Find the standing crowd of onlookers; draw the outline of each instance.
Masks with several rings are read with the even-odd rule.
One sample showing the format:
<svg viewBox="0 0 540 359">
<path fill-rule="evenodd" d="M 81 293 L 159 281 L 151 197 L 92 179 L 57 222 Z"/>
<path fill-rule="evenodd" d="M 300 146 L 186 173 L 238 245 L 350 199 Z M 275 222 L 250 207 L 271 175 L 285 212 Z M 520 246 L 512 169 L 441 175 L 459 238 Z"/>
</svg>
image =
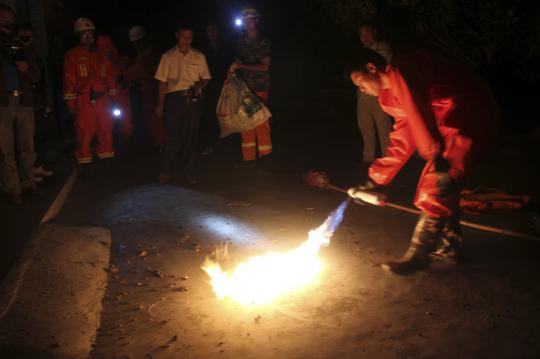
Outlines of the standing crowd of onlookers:
<svg viewBox="0 0 540 359">
<path fill-rule="evenodd" d="M 197 183 L 195 167 L 198 155 L 206 155 L 232 145 L 229 140 L 225 146 L 220 137 L 220 125 L 216 115 L 216 109 L 224 83 L 232 76 L 240 78 L 259 101 L 268 106 L 270 85 L 271 42 L 259 32 L 260 13 L 253 7 L 243 8 L 240 19 L 243 32 L 234 47 L 226 44 L 216 23 L 206 24 L 204 45 L 199 50 L 192 47 L 194 28 L 188 23 L 177 23 L 175 30 L 176 45 L 162 54 L 154 45 L 150 34 L 140 25 L 133 26 L 126 35 L 135 51 L 135 57 L 121 55 L 110 36 L 100 34 L 94 22 L 88 18 L 78 18 L 72 26 L 77 45 L 65 51 L 55 37 L 51 45 L 64 57 L 51 61 L 53 95 L 46 98 L 43 64 L 32 47 L 32 28 L 24 23 L 15 27 L 15 13 L 7 5 L 0 5 L 1 62 L 0 81 L 0 186 L 12 204 L 21 204 L 23 191 L 41 195 L 40 184 L 44 177 L 52 174 L 44 160 L 44 145 L 49 134 L 43 127 L 44 119 L 55 109 L 62 135 L 74 138 L 73 151 L 81 178 L 91 176 L 94 161 L 107 162 L 114 158 L 118 147 L 131 142 L 135 133 L 144 133 L 158 152 L 164 155 L 163 165 L 156 177 L 161 184 L 175 180 L 189 184 Z M 363 161 L 371 163 L 379 154 L 384 156 L 393 119 L 382 111 L 376 97 L 363 93 L 359 88 L 357 98 L 357 121 L 363 140 Z M 271 124 L 270 118 L 253 128 L 241 131 L 239 149 L 243 158 L 236 167 L 266 167 L 272 156 Z M 358 28 L 359 39 L 363 46 L 376 51 L 389 63 L 393 54 L 388 44 L 378 39 L 377 29 L 370 23 L 363 23 Z M 66 118 L 72 118 L 72 132 L 66 129 Z M 140 119 L 143 127 L 134 129 L 135 118 Z"/>
<path fill-rule="evenodd" d="M 54 108 L 58 117 L 67 117 L 73 119 L 74 154 L 81 178 L 89 176 L 95 161 L 107 162 L 114 158 L 119 145 L 132 141 L 134 134 L 134 117 L 143 118 L 144 132 L 158 152 L 164 155 L 164 163 L 157 178 L 160 183 L 167 183 L 174 179 L 191 184 L 197 183 L 194 167 L 198 155 L 207 155 L 221 148 L 220 129 L 216 113 L 216 108 L 223 84 L 231 76 L 238 76 L 263 103 L 267 103 L 270 84 L 270 41 L 259 33 L 259 12 L 251 6 L 242 10 L 241 19 L 244 32 L 233 49 L 225 44 L 217 25 L 213 23 L 206 25 L 206 42 L 200 50 L 191 47 L 195 29 L 187 22 L 177 23 L 175 31 L 176 45 L 162 54 L 154 45 L 146 29 L 138 25 L 131 28 L 127 36 L 136 53 L 135 57 L 121 56 L 111 37 L 99 33 L 94 22 L 88 18 L 79 18 L 72 24 L 77 45 L 66 51 L 62 63 L 52 63 L 53 81 L 53 95 L 46 99 L 44 87 L 44 66 L 32 47 L 32 28 L 27 25 L 15 25 L 15 13 L 10 7 L 0 4 L 0 40 L 2 44 L 0 56 L 0 186 L 11 204 L 21 204 L 23 191 L 38 194 L 43 193 L 39 186 L 44 176 L 53 175 L 44 164 L 42 145 L 47 139 L 47 130 L 35 131 L 43 122 L 41 118 L 50 116 Z M 241 132 L 242 164 L 263 163 L 273 151 L 270 133 L 270 117 L 264 123 L 248 131 Z M 59 120 L 63 135 L 70 135 L 64 120 Z"/>
</svg>

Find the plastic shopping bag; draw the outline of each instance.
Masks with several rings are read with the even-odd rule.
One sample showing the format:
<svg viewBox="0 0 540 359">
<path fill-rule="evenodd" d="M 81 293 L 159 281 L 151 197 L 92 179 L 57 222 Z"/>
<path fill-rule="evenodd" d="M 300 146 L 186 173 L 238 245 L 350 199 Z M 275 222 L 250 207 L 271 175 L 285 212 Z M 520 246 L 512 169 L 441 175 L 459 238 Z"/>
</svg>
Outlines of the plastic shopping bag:
<svg viewBox="0 0 540 359">
<path fill-rule="evenodd" d="M 240 132 L 253 129 L 267 120 L 271 117 L 271 113 L 264 103 L 251 92 L 243 80 L 232 74 L 226 80 L 222 89 L 220 97 L 217 104 L 216 113 L 221 129 L 221 137 L 225 137 L 233 133 Z"/>
</svg>

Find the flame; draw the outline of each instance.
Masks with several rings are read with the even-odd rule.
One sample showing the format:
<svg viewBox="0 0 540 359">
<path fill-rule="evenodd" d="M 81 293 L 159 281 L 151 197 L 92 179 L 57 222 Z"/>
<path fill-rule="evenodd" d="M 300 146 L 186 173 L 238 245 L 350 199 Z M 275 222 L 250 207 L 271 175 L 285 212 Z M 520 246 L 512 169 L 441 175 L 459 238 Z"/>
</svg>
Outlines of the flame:
<svg viewBox="0 0 540 359">
<path fill-rule="evenodd" d="M 213 290 L 219 299 L 230 298 L 244 305 L 262 305 L 271 303 L 274 299 L 292 291 L 297 290 L 311 283 L 322 270 L 322 263 L 318 257 L 318 253 L 321 246 L 328 246 L 332 236 L 343 218 L 343 214 L 349 202 L 348 200 L 342 203 L 327 219 L 321 226 L 309 232 L 308 239 L 294 249 L 283 253 L 269 252 L 265 254 L 248 258 L 246 262 L 238 263 L 233 271 L 228 273 L 223 270 L 218 262 L 207 258 L 202 268 L 210 277 Z"/>
</svg>

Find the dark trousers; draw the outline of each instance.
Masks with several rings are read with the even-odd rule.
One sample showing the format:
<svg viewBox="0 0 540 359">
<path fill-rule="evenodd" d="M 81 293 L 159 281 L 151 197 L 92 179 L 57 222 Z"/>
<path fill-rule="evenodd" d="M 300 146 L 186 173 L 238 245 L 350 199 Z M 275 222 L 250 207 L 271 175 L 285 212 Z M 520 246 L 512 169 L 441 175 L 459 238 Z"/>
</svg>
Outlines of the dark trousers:
<svg viewBox="0 0 540 359">
<path fill-rule="evenodd" d="M 357 120 L 359 129 L 363 139 L 363 160 L 371 162 L 376 158 L 376 153 L 377 137 L 379 141 L 381 157 L 385 155 L 389 140 L 389 135 L 392 129 L 392 118 L 384 112 L 381 107 L 376 96 L 372 96 L 364 94 L 359 91 L 357 93 Z"/>
<path fill-rule="evenodd" d="M 218 120 L 216 114 L 216 109 L 220 94 L 221 88 L 215 89 L 209 85 L 205 89 L 205 94 L 204 107 L 200 130 L 200 150 L 204 149 L 207 147 L 215 148 L 218 144 L 220 136 L 220 129 Z"/>
<path fill-rule="evenodd" d="M 9 102 L 8 106 L 0 106 L 0 186 L 9 194 L 18 194 L 22 193 L 21 182 L 27 185 L 33 185 L 33 171 L 35 159 L 34 144 L 34 131 L 35 127 L 34 114 L 34 108 L 25 106 L 20 103 L 21 97 L 9 96 Z"/>
<path fill-rule="evenodd" d="M 179 172 L 183 175 L 187 175 L 192 174 L 193 168 L 197 153 L 198 135 L 203 106 L 203 99 L 192 100 L 191 97 L 180 92 L 167 93 L 164 100 L 164 115 L 167 128 L 167 157 L 164 170 L 164 174 L 172 175 L 175 172 Z"/>
</svg>

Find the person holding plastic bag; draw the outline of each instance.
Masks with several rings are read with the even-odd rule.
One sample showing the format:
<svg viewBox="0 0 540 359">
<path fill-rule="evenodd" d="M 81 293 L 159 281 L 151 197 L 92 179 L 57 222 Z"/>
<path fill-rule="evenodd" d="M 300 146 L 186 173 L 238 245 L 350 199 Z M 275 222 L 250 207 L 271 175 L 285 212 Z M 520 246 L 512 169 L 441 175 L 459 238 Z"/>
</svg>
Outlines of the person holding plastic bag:
<svg viewBox="0 0 540 359">
<path fill-rule="evenodd" d="M 258 25 L 260 14 L 255 8 L 249 7 L 242 10 L 242 22 L 245 32 L 237 44 L 235 51 L 235 60 L 230 67 L 229 71 L 235 74 L 235 76 L 242 80 L 252 93 L 265 104 L 268 98 L 270 87 L 270 74 L 269 70 L 270 62 L 270 51 L 271 45 L 269 40 L 261 36 L 258 29 Z M 272 151 L 272 144 L 269 118 L 269 111 L 268 116 L 264 121 L 253 128 L 241 131 L 243 164 L 252 164 L 257 158 L 261 159 L 264 158 L 266 163 Z M 257 107 L 256 100 L 251 100 L 248 96 L 242 98 L 247 108 L 252 104 Z M 229 81 L 238 81 L 233 78 Z M 240 92 L 239 95 L 246 92 Z M 238 84 L 236 86 L 242 86 Z"/>
<path fill-rule="evenodd" d="M 216 112 L 221 128 L 221 137 L 225 137 L 234 133 L 242 133 L 254 130 L 260 125 L 268 120 L 271 115 L 270 111 L 258 97 L 252 93 L 244 81 L 232 73 L 227 78 L 224 83 L 218 103 Z"/>
</svg>

